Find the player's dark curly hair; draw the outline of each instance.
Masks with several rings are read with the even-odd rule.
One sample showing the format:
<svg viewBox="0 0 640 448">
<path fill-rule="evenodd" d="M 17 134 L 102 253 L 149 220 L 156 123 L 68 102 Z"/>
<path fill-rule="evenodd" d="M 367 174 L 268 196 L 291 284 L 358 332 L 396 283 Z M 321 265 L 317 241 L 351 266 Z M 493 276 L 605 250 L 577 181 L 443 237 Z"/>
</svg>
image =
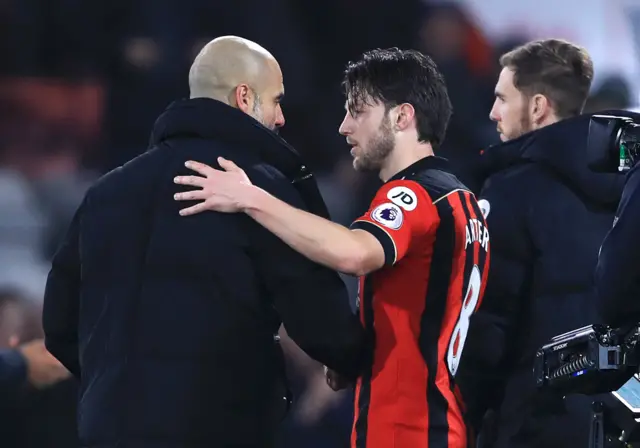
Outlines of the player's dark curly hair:
<svg viewBox="0 0 640 448">
<path fill-rule="evenodd" d="M 452 107 L 443 76 L 432 59 L 416 50 L 402 50 L 395 48 L 377 49 L 364 53 L 359 60 L 349 62 L 344 73 L 343 88 L 348 101 L 347 107 L 353 113 L 366 104 L 381 102 L 387 110 L 403 103 L 409 103 L 414 107 L 419 141 L 431 143 L 435 151 L 443 141 L 452 112 Z"/>
</svg>

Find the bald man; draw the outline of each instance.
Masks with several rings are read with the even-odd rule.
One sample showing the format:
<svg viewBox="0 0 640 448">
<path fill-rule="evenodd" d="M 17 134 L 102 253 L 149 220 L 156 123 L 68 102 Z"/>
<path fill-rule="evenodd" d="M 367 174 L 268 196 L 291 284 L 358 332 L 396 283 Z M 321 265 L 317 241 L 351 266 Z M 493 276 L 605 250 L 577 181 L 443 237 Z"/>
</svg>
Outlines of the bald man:
<svg viewBox="0 0 640 448">
<path fill-rule="evenodd" d="M 273 131 L 284 125 L 285 121 L 280 104 L 284 96 L 283 76 L 279 65 L 276 60 L 267 50 L 248 40 L 231 36 L 214 39 L 205 46 L 195 59 L 189 74 L 191 98 L 211 98 L 232 106 L 251 116 L 263 125 Z"/>
<path fill-rule="evenodd" d="M 243 215 L 212 213 L 186 218 L 179 216 L 180 205 L 173 200 L 175 175 L 189 173 L 183 164 L 191 158 L 216 166 L 217 157 L 233 158 L 250 175 L 252 182 L 292 205 L 326 217 L 326 209 L 313 178 L 296 152 L 274 132 L 285 123 L 280 103 L 284 92 L 282 72 L 273 56 L 258 44 L 230 35 L 207 43 L 195 60 L 189 74 L 190 98 L 172 103 L 154 124 L 150 150 L 102 178 L 88 191 L 53 262 L 46 289 L 43 318 L 47 348 L 80 380 L 79 431 L 83 446 L 152 448 L 269 447 L 290 403 L 277 331 L 282 322 L 291 338 L 312 357 L 349 378 L 355 378 L 369 352 L 363 330 L 349 305 L 346 289 L 336 273 L 306 259 Z"/>
</svg>

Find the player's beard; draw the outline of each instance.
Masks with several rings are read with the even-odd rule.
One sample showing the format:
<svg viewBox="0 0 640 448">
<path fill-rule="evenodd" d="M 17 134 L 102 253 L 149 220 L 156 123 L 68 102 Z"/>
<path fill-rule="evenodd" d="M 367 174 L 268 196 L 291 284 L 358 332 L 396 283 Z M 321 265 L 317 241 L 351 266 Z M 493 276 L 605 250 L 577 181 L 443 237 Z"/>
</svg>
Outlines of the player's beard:
<svg viewBox="0 0 640 448">
<path fill-rule="evenodd" d="M 354 169 L 358 171 L 379 171 L 387 158 L 395 148 L 395 143 L 390 121 L 389 116 L 383 117 L 379 127 L 377 135 L 371 138 L 367 145 L 367 149 L 361 147 L 362 153 L 354 158 L 353 163 Z"/>
</svg>

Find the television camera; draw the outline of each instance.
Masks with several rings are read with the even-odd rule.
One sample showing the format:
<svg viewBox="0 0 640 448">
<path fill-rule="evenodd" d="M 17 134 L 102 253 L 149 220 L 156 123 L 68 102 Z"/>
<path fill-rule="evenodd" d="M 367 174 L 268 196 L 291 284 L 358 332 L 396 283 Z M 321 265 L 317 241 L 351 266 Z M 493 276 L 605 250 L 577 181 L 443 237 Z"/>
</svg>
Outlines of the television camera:
<svg viewBox="0 0 640 448">
<path fill-rule="evenodd" d="M 587 160 L 589 168 L 596 172 L 625 172 L 629 170 L 636 164 L 640 157 L 640 124 L 635 122 L 632 118 L 606 115 L 593 115 L 590 120 L 587 142 Z"/>
<path fill-rule="evenodd" d="M 635 446 L 640 440 L 640 376 L 638 370 L 640 363 L 640 324 L 621 328 L 613 328 L 597 325 L 588 326 L 554 337 L 551 342 L 539 349 L 536 354 L 534 369 L 535 380 L 542 393 L 563 397 L 572 393 L 587 394 L 604 394 L 593 405 L 593 417 L 589 447 L 594 448 Z"/>
</svg>

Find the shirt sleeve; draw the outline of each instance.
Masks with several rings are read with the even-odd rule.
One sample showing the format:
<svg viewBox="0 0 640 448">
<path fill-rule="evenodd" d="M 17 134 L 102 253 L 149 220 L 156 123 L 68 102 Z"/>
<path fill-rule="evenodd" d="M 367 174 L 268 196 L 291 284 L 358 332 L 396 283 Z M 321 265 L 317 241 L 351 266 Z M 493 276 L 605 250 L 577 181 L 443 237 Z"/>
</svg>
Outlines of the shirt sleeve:
<svg viewBox="0 0 640 448">
<path fill-rule="evenodd" d="M 401 260 L 407 253 L 411 245 L 412 240 L 425 234 L 431 229 L 438 220 L 437 210 L 432 200 L 424 188 L 415 181 L 397 180 L 386 184 L 378 191 L 366 213 L 354 221 L 350 228 L 364 230 L 376 237 L 384 249 L 385 257 L 385 265 L 390 266 Z"/>
</svg>

